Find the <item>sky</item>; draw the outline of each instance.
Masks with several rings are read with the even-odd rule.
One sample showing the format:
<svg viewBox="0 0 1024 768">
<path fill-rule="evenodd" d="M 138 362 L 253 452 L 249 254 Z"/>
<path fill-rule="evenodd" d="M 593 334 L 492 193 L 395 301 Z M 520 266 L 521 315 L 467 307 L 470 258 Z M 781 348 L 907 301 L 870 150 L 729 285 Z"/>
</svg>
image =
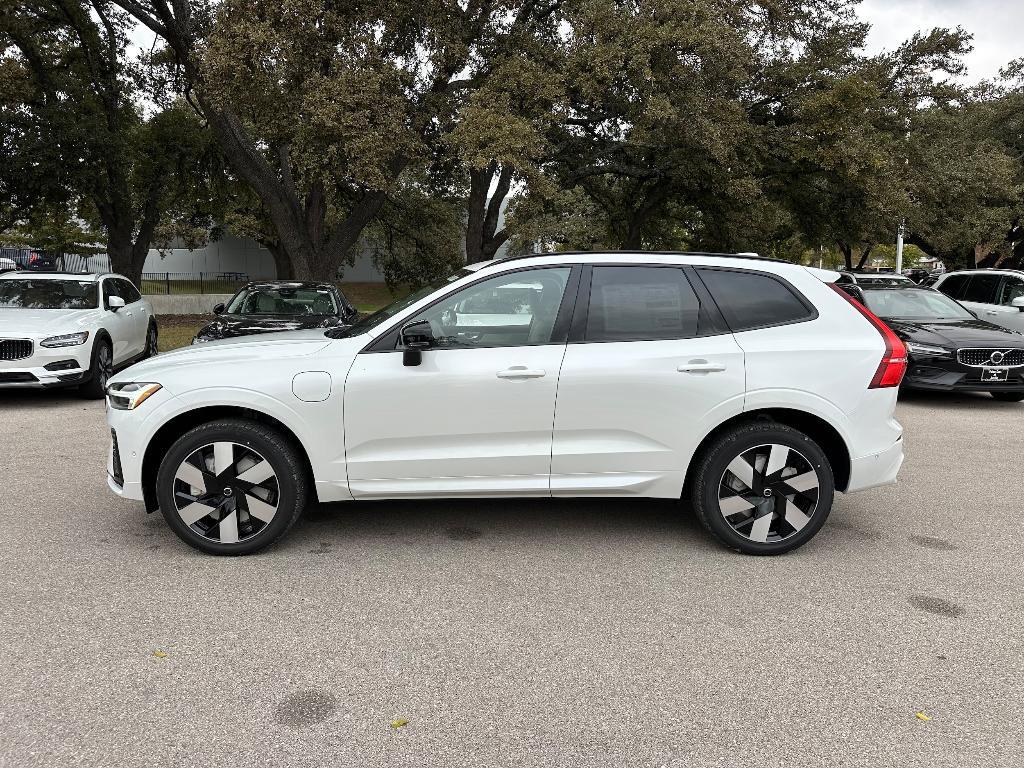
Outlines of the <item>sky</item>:
<svg viewBox="0 0 1024 768">
<path fill-rule="evenodd" d="M 971 83 L 997 76 L 1000 68 L 1013 59 L 1024 57 L 1024 0 L 863 0 L 858 9 L 859 17 L 872 25 L 868 40 L 867 50 L 871 53 L 895 48 L 916 31 L 940 27 L 954 28 L 959 25 L 974 36 L 974 49 L 966 59 L 968 71 L 965 81 Z"/>
</svg>

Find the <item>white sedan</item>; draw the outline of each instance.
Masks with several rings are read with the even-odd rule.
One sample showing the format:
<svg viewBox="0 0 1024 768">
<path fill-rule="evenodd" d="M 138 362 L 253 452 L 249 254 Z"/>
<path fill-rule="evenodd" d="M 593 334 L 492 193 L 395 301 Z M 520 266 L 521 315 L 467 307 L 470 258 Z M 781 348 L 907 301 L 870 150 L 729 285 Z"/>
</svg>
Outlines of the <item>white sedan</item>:
<svg viewBox="0 0 1024 768">
<path fill-rule="evenodd" d="M 108 379 L 115 371 L 143 358 L 155 355 L 157 350 L 157 325 L 150 305 L 127 278 L 116 274 L 98 274 L 8 272 L 0 275 L 0 387 L 40 388 L 78 386 L 85 396 L 103 398 Z"/>
<path fill-rule="evenodd" d="M 162 355 L 115 376 L 109 385 L 108 418 L 112 433 L 107 482 L 116 493 L 160 509 L 173 531 L 190 545 L 214 554 L 249 554 L 280 538 L 310 501 L 395 498 L 632 496 L 688 499 L 707 529 L 729 547 L 753 554 L 780 554 L 810 541 L 828 516 L 835 495 L 893 482 L 903 460 L 902 428 L 893 417 L 898 388 L 907 364 L 905 346 L 887 327 L 833 284 L 839 275 L 772 260 L 708 254 L 557 253 L 478 264 L 345 328 L 266 334 L 240 341 L 217 341 Z"/>
</svg>

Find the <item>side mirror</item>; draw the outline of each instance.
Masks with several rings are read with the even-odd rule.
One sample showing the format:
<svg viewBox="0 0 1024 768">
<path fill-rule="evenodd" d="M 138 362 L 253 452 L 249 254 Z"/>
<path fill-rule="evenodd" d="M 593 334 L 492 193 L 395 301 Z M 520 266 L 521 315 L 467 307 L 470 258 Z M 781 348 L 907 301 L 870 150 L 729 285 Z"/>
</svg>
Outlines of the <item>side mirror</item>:
<svg viewBox="0 0 1024 768">
<path fill-rule="evenodd" d="M 213 312 L 216 314 L 222 314 L 226 308 L 224 303 L 217 303 L 213 308 Z"/>
<path fill-rule="evenodd" d="M 1024 296 L 1020 296 L 1011 300 L 1011 306 L 1016 307 L 1019 311 L 1024 312 Z"/>
<path fill-rule="evenodd" d="M 403 366 L 419 366 L 422 361 L 422 351 L 431 347 L 434 343 L 434 339 L 429 321 L 424 320 L 408 324 L 401 329 L 400 337 L 403 348 Z"/>
<path fill-rule="evenodd" d="M 107 308 L 115 312 L 125 306 L 125 300 L 119 296 L 109 296 L 107 299 Z"/>
</svg>

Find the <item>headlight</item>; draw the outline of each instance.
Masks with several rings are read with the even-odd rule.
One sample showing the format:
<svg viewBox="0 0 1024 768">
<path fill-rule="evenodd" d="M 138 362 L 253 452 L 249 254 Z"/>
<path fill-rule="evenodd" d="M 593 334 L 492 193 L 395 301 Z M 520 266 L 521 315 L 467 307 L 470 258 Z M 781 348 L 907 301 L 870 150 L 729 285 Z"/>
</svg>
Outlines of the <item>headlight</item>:
<svg viewBox="0 0 1024 768">
<path fill-rule="evenodd" d="M 161 389 L 161 385 L 156 383 L 128 382 L 111 384 L 108 388 L 108 402 L 112 408 L 120 410 L 132 410 L 136 408 L 152 395 Z"/>
<path fill-rule="evenodd" d="M 951 354 L 952 350 L 947 349 L 940 347 L 910 342 L 905 345 L 909 353 L 924 356 L 947 356 Z"/>
<path fill-rule="evenodd" d="M 50 348 L 74 346 L 84 344 L 89 337 L 89 331 L 55 336 L 46 338 L 40 342 L 40 346 Z"/>
</svg>

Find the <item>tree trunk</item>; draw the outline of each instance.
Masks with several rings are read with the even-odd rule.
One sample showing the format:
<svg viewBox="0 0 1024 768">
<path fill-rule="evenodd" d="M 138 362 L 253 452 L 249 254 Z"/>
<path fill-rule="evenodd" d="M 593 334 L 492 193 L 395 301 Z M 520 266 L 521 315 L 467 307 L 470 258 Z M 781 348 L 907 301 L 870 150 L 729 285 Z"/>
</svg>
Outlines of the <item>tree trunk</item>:
<svg viewBox="0 0 1024 768">
<path fill-rule="evenodd" d="M 274 260 L 275 266 L 275 275 L 277 280 L 290 280 L 294 278 L 292 263 L 288 256 L 280 247 L 278 243 L 274 242 L 264 242 L 263 244 L 271 254 Z"/>
<path fill-rule="evenodd" d="M 845 264 L 846 271 L 853 271 L 853 264 L 852 260 L 853 252 L 852 246 L 848 243 L 841 241 L 837 241 L 837 246 L 843 255 Z"/>
<path fill-rule="evenodd" d="M 856 268 L 859 271 L 863 270 L 866 263 L 873 248 L 873 245 L 867 245 L 864 249 L 861 255 Z"/>
<path fill-rule="evenodd" d="M 467 205 L 467 220 L 465 242 L 466 263 L 473 263 L 494 259 L 498 249 L 509 239 L 505 228 L 498 229 L 502 206 L 509 192 L 513 175 L 513 168 L 505 167 L 498 172 L 498 164 L 493 160 L 485 169 L 471 169 L 470 193 Z M 487 199 L 495 173 L 498 173 L 498 181 L 493 194 Z"/>
</svg>

